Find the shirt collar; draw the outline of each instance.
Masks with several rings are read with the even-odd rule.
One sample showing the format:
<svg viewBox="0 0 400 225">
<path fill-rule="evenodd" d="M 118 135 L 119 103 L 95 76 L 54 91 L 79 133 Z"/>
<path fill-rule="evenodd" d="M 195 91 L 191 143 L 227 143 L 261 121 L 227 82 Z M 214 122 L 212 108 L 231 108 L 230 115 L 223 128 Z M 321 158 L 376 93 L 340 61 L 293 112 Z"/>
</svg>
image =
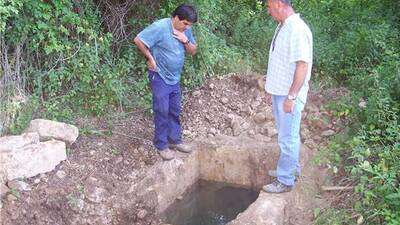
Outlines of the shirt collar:
<svg viewBox="0 0 400 225">
<path fill-rule="evenodd" d="M 173 32 L 174 27 L 173 29 L 173 27 L 172 18 L 168 18 L 168 22 L 170 26 L 169 27 L 172 34 Z"/>
<path fill-rule="evenodd" d="M 293 21 L 300 17 L 299 13 L 295 13 L 291 15 L 292 16 L 287 17 L 283 23 L 284 24 L 282 25 L 289 24 Z"/>
</svg>

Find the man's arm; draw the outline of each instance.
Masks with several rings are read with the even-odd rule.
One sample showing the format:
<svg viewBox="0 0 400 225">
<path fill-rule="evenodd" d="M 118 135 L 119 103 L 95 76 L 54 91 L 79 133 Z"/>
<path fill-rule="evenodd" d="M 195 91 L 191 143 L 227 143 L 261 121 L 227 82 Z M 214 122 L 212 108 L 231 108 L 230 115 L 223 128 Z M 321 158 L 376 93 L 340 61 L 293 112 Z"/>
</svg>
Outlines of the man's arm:
<svg viewBox="0 0 400 225">
<path fill-rule="evenodd" d="M 188 42 L 190 43 L 184 44 L 185 49 L 187 53 L 193 56 L 196 54 L 197 46 L 198 45 Z"/>
<path fill-rule="evenodd" d="M 295 71 L 294 80 L 289 91 L 289 95 L 296 96 L 298 96 L 297 95 L 304 83 L 308 69 L 308 63 L 307 63 L 303 61 L 299 61 L 297 62 L 296 63 L 296 67 Z"/>
<path fill-rule="evenodd" d="M 135 37 L 134 42 L 140 51 L 145 57 L 147 59 L 147 63 L 148 69 L 155 71 L 157 66 L 156 67 L 156 63 L 150 51 L 147 47 L 139 38 L 140 37 Z"/>
<path fill-rule="evenodd" d="M 300 90 L 304 83 L 307 74 L 308 68 L 308 63 L 307 63 L 303 61 L 297 61 L 296 63 L 296 67 L 294 77 L 294 79 L 290 89 L 289 90 L 289 95 L 298 97 L 297 96 Z M 284 103 L 284 110 L 287 114 L 288 113 L 292 112 L 294 108 L 294 100 L 292 100 L 286 99 Z"/>
</svg>

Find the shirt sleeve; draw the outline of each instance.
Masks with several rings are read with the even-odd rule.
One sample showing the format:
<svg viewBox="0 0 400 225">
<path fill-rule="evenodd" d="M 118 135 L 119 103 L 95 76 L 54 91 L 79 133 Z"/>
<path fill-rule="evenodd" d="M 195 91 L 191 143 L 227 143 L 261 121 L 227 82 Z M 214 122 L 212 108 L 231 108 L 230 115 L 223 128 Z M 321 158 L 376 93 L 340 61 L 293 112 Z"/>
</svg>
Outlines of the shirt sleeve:
<svg viewBox="0 0 400 225">
<path fill-rule="evenodd" d="M 290 39 L 289 58 L 290 62 L 294 62 L 303 61 L 309 63 L 313 62 L 312 61 L 312 41 L 307 35 L 305 31 L 301 31 L 300 29 L 297 29 L 293 31 L 293 32 Z"/>
<path fill-rule="evenodd" d="M 186 30 L 185 33 L 185 34 L 189 40 L 192 44 L 196 44 L 196 40 L 193 34 L 192 28 L 190 28 Z"/>
<path fill-rule="evenodd" d="M 147 27 L 143 30 L 137 35 L 140 40 L 150 49 L 155 45 L 161 40 L 161 36 L 162 28 L 158 22 L 154 22 L 154 23 Z"/>
</svg>

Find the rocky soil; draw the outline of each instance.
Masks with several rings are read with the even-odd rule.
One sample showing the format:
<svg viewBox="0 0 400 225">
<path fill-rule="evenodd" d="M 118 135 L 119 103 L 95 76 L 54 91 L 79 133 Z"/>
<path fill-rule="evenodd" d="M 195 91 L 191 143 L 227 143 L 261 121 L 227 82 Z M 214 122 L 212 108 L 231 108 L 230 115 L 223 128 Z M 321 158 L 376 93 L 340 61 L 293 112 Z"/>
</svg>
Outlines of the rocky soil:
<svg viewBox="0 0 400 225">
<path fill-rule="evenodd" d="M 155 195 L 143 196 L 135 196 L 135 194 L 126 194 L 129 187 L 143 179 L 146 171 L 160 159 L 151 143 L 154 128 L 151 115 L 140 109 L 132 112 L 119 114 L 108 118 L 81 118 L 75 122 L 80 129 L 80 135 L 77 141 L 67 149 L 68 159 L 60 164 L 54 171 L 19 181 L 17 185 L 11 183 L 1 187 L 1 224 L 115 224 L 159 224 L 160 222 L 154 214 L 156 203 Z M 232 136 L 246 136 L 267 139 L 275 138 L 276 131 L 272 122 L 272 115 L 270 106 L 266 104 L 263 88 L 263 78 L 256 74 L 231 74 L 226 76 L 209 80 L 200 88 L 185 95 L 182 121 L 184 129 L 183 133 L 185 140 L 191 141 L 221 134 Z M 346 126 L 344 121 L 333 118 L 332 114 L 323 107 L 326 103 L 344 94 L 344 90 L 332 90 L 316 91 L 312 90 L 303 116 L 302 141 L 310 148 L 317 149 L 324 144 L 328 137 Z"/>
</svg>

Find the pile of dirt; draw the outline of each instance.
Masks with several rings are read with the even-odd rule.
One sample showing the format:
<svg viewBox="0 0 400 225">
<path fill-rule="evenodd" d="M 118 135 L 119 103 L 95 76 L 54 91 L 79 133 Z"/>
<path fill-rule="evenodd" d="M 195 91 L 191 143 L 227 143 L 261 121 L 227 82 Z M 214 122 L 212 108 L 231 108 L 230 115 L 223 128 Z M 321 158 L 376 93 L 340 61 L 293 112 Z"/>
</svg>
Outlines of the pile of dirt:
<svg viewBox="0 0 400 225">
<path fill-rule="evenodd" d="M 156 224 L 160 222 L 154 214 L 157 200 L 155 195 L 140 197 L 133 194 L 127 194 L 127 190 L 134 184 L 141 180 L 150 166 L 161 160 L 158 156 L 151 142 L 153 135 L 154 127 L 152 117 L 143 110 L 138 110 L 133 112 L 118 115 L 108 118 L 82 118 L 75 122 L 80 129 L 78 141 L 69 148 L 67 161 L 61 163 L 55 171 L 24 180 L 30 187 L 30 191 L 13 190 L 3 198 L 1 208 L 1 221 L 3 225 L 16 224 Z M 246 135 L 251 137 L 264 138 L 270 138 L 277 134 L 272 121 L 272 115 L 270 106 L 266 104 L 262 76 L 255 74 L 232 74 L 225 76 L 208 80 L 202 87 L 184 96 L 182 123 L 183 123 L 183 134 L 186 141 L 196 140 L 220 134 L 232 136 Z M 305 121 L 306 132 L 302 136 L 307 136 L 306 140 L 324 141 L 318 133 L 328 130 L 336 131 L 335 125 L 332 121 L 332 115 L 320 109 L 325 102 L 324 94 L 311 92 L 310 101 L 305 111 Z M 342 95 L 341 90 L 332 91 L 330 100 L 337 96 Z"/>
<path fill-rule="evenodd" d="M 185 102 L 183 109 L 184 135 L 191 139 L 193 138 L 223 134 L 231 136 L 236 136 L 245 132 L 249 132 L 255 134 L 254 130 L 250 131 L 251 129 L 250 124 L 239 124 L 244 126 L 242 130 L 237 130 L 235 126 L 236 121 L 240 123 L 244 123 L 245 118 L 250 118 L 260 112 L 264 112 L 267 106 L 264 101 L 265 95 L 263 91 L 264 82 L 262 75 L 252 74 L 230 74 L 223 77 L 211 79 L 205 83 L 202 87 L 190 94 Z"/>
</svg>

